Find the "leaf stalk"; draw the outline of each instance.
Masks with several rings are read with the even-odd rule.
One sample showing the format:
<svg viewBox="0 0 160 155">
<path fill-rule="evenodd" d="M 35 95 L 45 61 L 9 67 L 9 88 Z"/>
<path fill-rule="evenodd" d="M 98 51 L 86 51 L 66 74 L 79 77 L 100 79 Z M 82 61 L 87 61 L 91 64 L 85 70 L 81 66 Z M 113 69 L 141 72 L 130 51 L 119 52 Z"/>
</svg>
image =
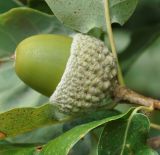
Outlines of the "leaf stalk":
<svg viewBox="0 0 160 155">
<path fill-rule="evenodd" d="M 110 16 L 109 5 L 109 0 L 104 0 L 104 4 L 105 16 L 106 26 L 108 35 L 111 48 L 111 50 L 117 62 L 118 76 L 118 80 L 120 85 L 125 86 L 125 84 L 122 73 L 119 63 L 117 54 L 116 49 L 115 41 L 113 35 L 112 29 Z"/>
</svg>

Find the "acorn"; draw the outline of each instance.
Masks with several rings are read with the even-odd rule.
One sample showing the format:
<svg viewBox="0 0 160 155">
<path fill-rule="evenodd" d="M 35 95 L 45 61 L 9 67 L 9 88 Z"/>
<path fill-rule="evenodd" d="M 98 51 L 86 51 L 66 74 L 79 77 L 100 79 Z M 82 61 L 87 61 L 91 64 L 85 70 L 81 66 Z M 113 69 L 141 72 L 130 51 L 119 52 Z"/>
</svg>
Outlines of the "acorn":
<svg viewBox="0 0 160 155">
<path fill-rule="evenodd" d="M 16 56 L 15 67 L 17 75 L 27 84 L 34 89 L 43 94 L 50 97 L 50 103 L 55 105 L 60 112 L 67 114 L 84 113 L 84 112 L 93 111 L 104 108 L 109 109 L 113 108 L 117 102 L 122 101 L 129 101 L 129 102 L 147 106 L 151 106 L 152 105 L 156 108 L 160 109 L 160 102 L 157 100 L 145 97 L 123 86 L 119 85 L 117 78 L 117 62 L 113 55 L 104 44 L 101 40 L 95 38 L 87 35 L 81 34 L 76 34 L 73 39 L 69 37 L 60 35 L 39 35 L 28 38 L 21 42 L 18 46 L 16 50 Z"/>
<path fill-rule="evenodd" d="M 106 106 L 107 103 L 110 108 L 112 101 L 111 96 L 112 96 L 115 85 L 117 82 L 116 77 L 117 73 L 117 69 L 115 59 L 105 46 L 103 42 L 93 37 L 86 35 L 80 34 L 76 34 L 73 39 L 69 37 L 60 35 L 38 35 L 30 37 L 24 40 L 17 46 L 15 54 L 16 55 L 15 68 L 17 74 L 23 82 L 39 92 L 47 96 L 51 96 L 50 102 L 57 106 L 59 110 L 65 113 L 69 113 L 82 112 L 90 110 L 94 108 L 100 108 Z"/>
<path fill-rule="evenodd" d="M 22 81 L 37 91 L 49 97 L 52 94 L 60 80 L 62 75 L 63 75 L 68 58 L 70 54 L 70 47 L 72 42 L 72 38 L 67 36 L 60 35 L 44 34 L 40 34 L 42 35 L 37 35 L 27 38 L 21 42 L 19 44 L 16 49 L 15 54 L 15 69 L 16 73 Z"/>
</svg>

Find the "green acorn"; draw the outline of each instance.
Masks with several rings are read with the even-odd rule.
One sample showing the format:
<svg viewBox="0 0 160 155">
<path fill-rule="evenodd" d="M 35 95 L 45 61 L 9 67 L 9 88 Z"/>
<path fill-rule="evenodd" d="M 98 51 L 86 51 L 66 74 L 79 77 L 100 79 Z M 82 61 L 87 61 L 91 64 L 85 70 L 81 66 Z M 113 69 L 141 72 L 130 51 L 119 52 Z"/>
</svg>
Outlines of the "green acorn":
<svg viewBox="0 0 160 155">
<path fill-rule="evenodd" d="M 104 107 L 109 109 L 113 107 L 115 102 L 121 101 L 125 101 L 130 102 L 136 104 L 147 106 L 151 106 L 154 108 L 160 109 L 160 101 L 150 98 L 146 97 L 135 92 L 125 87 L 119 85 L 117 81 L 117 64 L 115 59 L 113 55 L 108 50 L 105 46 L 103 42 L 93 37 L 81 34 L 77 34 L 72 38 L 66 36 L 60 35 L 39 35 L 28 38 L 21 42 L 18 46 L 16 50 L 15 68 L 18 76 L 27 84 L 34 89 L 43 94 L 50 97 L 50 103 L 55 105 L 61 112 L 69 114 L 80 113 L 97 110 Z"/>
<path fill-rule="evenodd" d="M 103 42 L 93 37 L 80 34 L 74 35 L 73 41 L 71 47 L 71 52 L 63 75 L 56 89 L 53 93 L 50 99 L 50 102 L 57 106 L 59 110 L 65 113 L 70 113 L 85 112 L 91 110 L 108 106 L 110 107 L 113 102 L 110 97 L 113 97 L 113 92 L 117 83 L 117 68 L 116 61 L 112 54 L 108 50 L 105 46 Z"/>
<path fill-rule="evenodd" d="M 60 80 L 65 68 L 70 52 L 70 47 L 72 42 L 72 38 L 70 37 L 65 36 L 61 35 L 41 34 L 42 35 L 36 35 L 28 38 L 24 40 L 17 46 L 15 54 L 16 59 L 15 62 L 15 70 L 17 74 L 20 78 L 23 81 L 28 85 L 37 91 L 49 97 L 52 94 Z"/>
<path fill-rule="evenodd" d="M 34 89 L 47 96 L 51 96 L 50 101 L 53 104 L 57 106 L 59 110 L 65 113 L 85 112 L 94 108 L 101 108 L 107 105 L 110 107 L 112 102 L 111 98 L 112 96 L 115 85 L 117 82 L 116 77 L 117 73 L 117 69 L 115 60 L 112 54 L 108 50 L 105 46 L 103 42 L 93 37 L 81 34 L 78 34 L 73 37 L 73 42 L 70 37 L 59 35 L 38 35 L 30 37 L 24 40 L 17 46 L 16 51 L 16 56 L 15 67 L 17 75 L 28 85 Z"/>
</svg>

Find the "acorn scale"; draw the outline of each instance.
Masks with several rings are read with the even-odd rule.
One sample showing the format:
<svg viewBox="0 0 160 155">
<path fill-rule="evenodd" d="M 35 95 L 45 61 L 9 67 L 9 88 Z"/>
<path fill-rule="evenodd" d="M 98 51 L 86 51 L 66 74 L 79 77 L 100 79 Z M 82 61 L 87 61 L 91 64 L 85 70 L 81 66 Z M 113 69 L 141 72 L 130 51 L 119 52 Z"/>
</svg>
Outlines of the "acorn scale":
<svg viewBox="0 0 160 155">
<path fill-rule="evenodd" d="M 81 34 L 77 34 L 73 37 L 73 41 L 71 47 L 70 55 L 64 72 L 60 81 L 55 90 L 50 98 L 50 102 L 56 106 L 61 112 L 69 114 L 85 112 L 90 111 L 109 106 L 113 103 L 112 98 L 114 89 L 117 84 L 117 67 L 116 60 L 113 55 L 107 48 L 102 41 L 90 36 Z"/>
</svg>

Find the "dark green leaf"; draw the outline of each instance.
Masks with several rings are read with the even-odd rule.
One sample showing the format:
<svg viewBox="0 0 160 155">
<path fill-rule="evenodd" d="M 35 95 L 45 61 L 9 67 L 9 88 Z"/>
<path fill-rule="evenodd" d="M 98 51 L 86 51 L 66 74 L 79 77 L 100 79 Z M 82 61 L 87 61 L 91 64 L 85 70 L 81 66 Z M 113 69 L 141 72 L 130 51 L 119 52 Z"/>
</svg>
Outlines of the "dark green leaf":
<svg viewBox="0 0 160 155">
<path fill-rule="evenodd" d="M 66 155 L 68 154 L 70 150 L 73 146 L 75 144 L 90 131 L 93 129 L 106 123 L 120 118 L 124 116 L 126 114 L 122 114 L 118 115 L 106 118 L 101 120 L 90 122 L 89 123 L 78 126 L 68 131 L 62 135 L 50 142 L 46 145 L 43 148 L 41 153 L 44 154 L 49 154 Z M 131 110 L 126 113 L 131 113 L 132 110 Z"/>
<path fill-rule="evenodd" d="M 148 26 L 152 26 L 156 25 L 160 22 L 159 18 L 160 20 L 160 1 L 158 0 L 140 0 L 137 6 L 136 10 L 129 21 L 125 24 L 125 29 L 135 30 L 141 28 Z M 146 12 L 150 12 L 147 15 L 146 17 Z"/>
<path fill-rule="evenodd" d="M 52 12 L 44 0 L 39 0 L 37 3 L 37 0 L 28 0 L 28 6 L 37 10 L 51 14 L 54 14 Z"/>
<path fill-rule="evenodd" d="M 139 56 L 134 62 L 131 66 L 128 71 L 125 75 L 125 80 L 127 85 L 131 88 L 140 92 L 141 93 L 154 97 L 160 97 L 160 81 L 159 83 L 160 75 L 160 67 L 157 66 L 160 66 L 160 52 L 159 54 L 160 48 L 160 35 L 158 30 L 157 33 L 154 35 L 158 35 L 158 36 L 154 38 L 154 39 L 149 45 L 148 41 L 147 43 L 143 45 L 147 47 L 141 51 L 138 52 L 140 53 L 135 54 L 135 58 L 138 54 Z M 139 49 L 135 49 L 135 51 L 137 50 Z M 152 38 L 153 37 L 149 38 L 152 39 Z M 132 62 L 132 57 L 131 60 Z"/>
<path fill-rule="evenodd" d="M 0 15 L 0 43 L 1 41 L 0 48 L 0 57 L 5 56 L 11 55 L 14 52 L 17 45 L 20 41 L 32 35 L 46 33 L 56 33 L 67 34 L 71 32 L 70 30 L 69 30 L 59 23 L 59 21 L 54 17 L 56 16 L 46 14 L 32 9 L 26 8 L 18 8 L 10 10 L 6 13 Z"/>
<path fill-rule="evenodd" d="M 3 13 L 13 8 L 14 8 L 18 7 L 23 6 L 18 0 L 4 0 L 0 2 L 0 13 Z"/>
<path fill-rule="evenodd" d="M 103 110 L 105 111 L 90 112 L 87 113 L 87 115 L 83 115 L 77 118 L 76 118 L 72 121 L 65 124 L 64 125 L 64 131 L 66 131 L 78 125 L 91 122 L 94 121 L 102 119 L 116 115 L 120 114 L 121 113 L 115 110 Z"/>
<path fill-rule="evenodd" d="M 55 15 L 61 22 L 70 27 L 81 32 L 87 32 L 93 28 L 96 27 L 100 27 L 98 28 L 104 27 L 105 23 L 104 12 L 104 7 L 103 0 L 79 0 L 81 1 L 73 0 L 67 0 L 69 1 L 63 0 L 59 1 L 55 0 L 45 0 Z M 127 21 L 134 11 L 136 7 L 138 0 L 110 0 L 110 5 L 111 17 L 112 23 L 118 23 L 123 24 Z"/>
<path fill-rule="evenodd" d="M 154 43 L 154 42 L 160 35 L 160 24 L 155 25 L 150 27 L 144 27 L 133 32 L 131 36 L 131 41 L 129 45 L 123 52 L 120 56 L 121 65 L 124 72 L 126 72 L 130 70 L 130 68 L 135 61 L 146 51 L 149 46 Z"/>
<path fill-rule="evenodd" d="M 131 154 L 135 155 L 142 154 L 152 155 L 154 151 L 148 148 L 147 143 L 146 145 L 147 141 L 148 134 L 150 127 L 150 123 L 147 117 L 144 115 L 140 113 L 134 111 L 130 114 L 128 114 L 123 117 L 120 118 L 120 119 L 107 123 L 102 133 L 101 138 L 99 144 L 99 150 L 98 148 L 99 155 L 127 155 Z"/>
</svg>

